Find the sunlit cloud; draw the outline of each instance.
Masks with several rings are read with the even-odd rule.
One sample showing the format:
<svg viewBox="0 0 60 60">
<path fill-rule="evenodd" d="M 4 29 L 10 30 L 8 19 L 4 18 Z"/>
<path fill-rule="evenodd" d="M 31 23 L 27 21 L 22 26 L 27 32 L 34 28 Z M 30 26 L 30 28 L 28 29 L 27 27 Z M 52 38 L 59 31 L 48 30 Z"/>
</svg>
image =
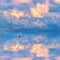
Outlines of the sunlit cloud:
<svg viewBox="0 0 60 60">
<path fill-rule="evenodd" d="M 16 9 L 9 11 L 4 11 L 3 14 L 5 16 L 11 15 L 12 17 L 16 17 L 18 19 L 23 16 L 24 16 L 25 11 L 24 13 L 24 11 L 19 11 Z"/>
<path fill-rule="evenodd" d="M 32 60 L 32 58 L 30 57 L 22 58 L 16 57 L 11 60 Z"/>
<path fill-rule="evenodd" d="M 1 0 L 0 5 L 5 6 L 12 5 L 19 6 L 21 4 L 25 4 L 23 3 L 30 4 L 32 3 L 32 0 L 11 0 L 10 2 L 7 0 Z"/>
<path fill-rule="evenodd" d="M 49 52 L 47 48 L 42 48 L 44 47 L 43 44 L 34 44 L 31 49 L 30 52 L 31 53 L 32 53 L 36 55 L 36 57 L 48 57 L 49 56 L 48 52 Z"/>
<path fill-rule="evenodd" d="M 16 44 L 16 45 L 11 47 L 12 51 L 20 50 L 24 50 L 26 48 L 22 45 Z"/>
<path fill-rule="evenodd" d="M 14 9 L 14 10 L 9 11 L 5 11 L 3 12 L 4 18 L 5 18 L 7 22 L 12 22 L 14 24 L 21 24 L 19 23 L 24 24 L 25 24 L 25 27 L 27 25 L 28 21 L 29 20 L 21 20 L 19 19 L 25 16 L 26 16 L 26 17 L 30 15 L 24 13 L 26 12 L 23 11 L 19 11 Z"/>
<path fill-rule="evenodd" d="M 24 11 L 12 10 L 11 13 L 11 15 L 17 17 L 15 18 L 19 18 L 23 16 L 24 16 L 25 11 L 24 13 Z"/>
<path fill-rule="evenodd" d="M 35 7 L 31 7 L 30 10 L 31 8 L 31 13 L 33 17 L 40 18 L 45 17 L 43 16 L 49 12 L 49 4 L 48 0 L 46 2 L 46 3 L 43 4 L 37 3 Z"/>
<path fill-rule="evenodd" d="M 16 5 L 18 5 L 24 3 L 31 3 L 33 1 L 31 0 L 13 0 L 12 3 Z"/>
<path fill-rule="evenodd" d="M 60 0 L 55 0 L 55 3 L 60 3 Z"/>
<path fill-rule="evenodd" d="M 9 47 L 8 45 L 4 45 L 3 50 L 14 51 L 15 52 L 20 50 L 24 50 L 26 48 L 24 46 L 19 44 L 20 43 L 16 43 L 16 45 L 13 45 Z"/>
</svg>

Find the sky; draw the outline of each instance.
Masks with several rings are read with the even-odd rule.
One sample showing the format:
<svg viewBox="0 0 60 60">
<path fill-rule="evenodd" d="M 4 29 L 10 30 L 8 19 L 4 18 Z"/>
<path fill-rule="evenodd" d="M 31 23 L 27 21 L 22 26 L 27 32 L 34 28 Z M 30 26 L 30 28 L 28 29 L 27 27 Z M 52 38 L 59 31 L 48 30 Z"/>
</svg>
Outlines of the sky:
<svg viewBox="0 0 60 60">
<path fill-rule="evenodd" d="M 60 60 L 60 0 L 0 0 L 0 60 Z"/>
</svg>

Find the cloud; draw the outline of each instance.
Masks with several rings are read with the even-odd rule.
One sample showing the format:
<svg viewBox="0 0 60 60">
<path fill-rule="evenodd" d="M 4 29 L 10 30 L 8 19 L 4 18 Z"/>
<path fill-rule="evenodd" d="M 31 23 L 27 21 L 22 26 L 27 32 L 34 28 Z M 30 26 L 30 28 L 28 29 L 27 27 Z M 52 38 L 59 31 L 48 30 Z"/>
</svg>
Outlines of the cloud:
<svg viewBox="0 0 60 60">
<path fill-rule="evenodd" d="M 17 17 L 15 18 L 19 18 L 23 16 L 24 16 L 25 12 L 24 11 L 12 10 L 11 13 L 11 15 Z"/>
<path fill-rule="evenodd" d="M 24 50 L 26 48 L 24 46 L 18 43 L 14 44 L 16 45 L 8 46 L 6 43 L 3 47 L 3 50 L 6 50 L 15 52 L 20 50 Z"/>
<path fill-rule="evenodd" d="M 42 48 L 45 46 L 42 44 L 34 44 L 31 48 L 30 53 L 35 54 L 37 58 L 38 57 L 48 57 L 49 54 L 47 53 L 49 52 L 47 48 Z"/>
<path fill-rule="evenodd" d="M 60 3 L 60 0 L 55 0 L 55 3 Z"/>
<path fill-rule="evenodd" d="M 1 6 L 12 6 L 10 5 L 19 6 L 21 4 L 27 3 L 25 4 L 31 4 L 32 2 L 32 0 L 9 0 L 11 1 L 5 0 L 1 0 L 0 3 Z"/>
<path fill-rule="evenodd" d="M 7 22 L 12 22 L 14 24 L 20 24 L 21 22 L 21 25 L 25 25 L 25 27 L 28 23 L 28 22 L 27 18 L 26 20 L 22 19 L 19 19 L 26 16 L 30 17 L 29 16 L 26 12 L 26 15 L 24 11 L 19 11 L 16 9 L 14 9 L 10 11 L 4 11 L 2 12 L 4 17 Z"/>
<path fill-rule="evenodd" d="M 57 55 L 56 60 L 60 60 L 60 56 L 58 56 Z"/>
<path fill-rule="evenodd" d="M 7 55 L 1 56 L 0 54 L 0 59 L 3 60 L 7 60 L 5 59 L 11 58 L 11 57 Z"/>
<path fill-rule="evenodd" d="M 42 27 L 47 25 L 39 20 L 37 20 L 31 23 L 35 26 L 37 26 Z"/>
<path fill-rule="evenodd" d="M 32 58 L 30 57 L 23 58 L 17 57 L 16 57 L 11 60 L 32 60 Z"/>
<path fill-rule="evenodd" d="M 41 35 L 37 36 L 33 36 L 32 38 L 34 41 L 38 42 L 45 39 L 45 36 Z"/>
<path fill-rule="evenodd" d="M 56 43 L 52 42 L 54 43 L 44 46 L 49 49 L 55 48 L 57 48 L 55 49 L 60 48 L 60 43 Z"/>
<path fill-rule="evenodd" d="M 0 0 L 0 5 L 7 5 L 9 4 L 5 4 L 7 3 L 3 0 Z"/>
<path fill-rule="evenodd" d="M 12 46 L 11 47 L 12 51 L 23 50 L 26 48 L 24 46 L 17 43 L 16 45 Z"/>
<path fill-rule="evenodd" d="M 49 5 L 48 0 L 47 2 L 43 4 L 37 3 L 35 7 L 32 7 L 30 8 L 32 16 L 38 18 L 43 18 L 45 14 L 47 14 L 49 10 Z"/>
<path fill-rule="evenodd" d="M 28 4 L 32 2 L 32 0 L 13 0 L 12 2 L 13 4 L 18 5 L 24 3 L 28 3 Z"/>
<path fill-rule="evenodd" d="M 12 17 L 16 17 L 18 19 L 21 17 L 23 17 L 25 13 L 24 11 L 19 11 L 16 9 L 14 9 L 10 11 L 4 11 L 3 14 L 5 17 L 11 15 Z"/>
<path fill-rule="evenodd" d="M 46 24 L 45 23 L 39 20 L 31 21 L 30 18 L 31 18 L 30 14 L 24 11 L 16 10 L 18 9 L 12 9 L 14 10 L 6 11 L 8 10 L 1 12 L 3 13 L 3 17 L 4 17 L 6 21 L 12 23 L 16 25 L 21 25 L 25 27 L 31 26 L 30 27 L 34 26 L 43 27 L 44 26 L 45 28 Z M 23 19 L 23 17 L 26 17 L 26 19 Z M 21 20 L 21 18 L 22 18 L 22 19 Z"/>
</svg>

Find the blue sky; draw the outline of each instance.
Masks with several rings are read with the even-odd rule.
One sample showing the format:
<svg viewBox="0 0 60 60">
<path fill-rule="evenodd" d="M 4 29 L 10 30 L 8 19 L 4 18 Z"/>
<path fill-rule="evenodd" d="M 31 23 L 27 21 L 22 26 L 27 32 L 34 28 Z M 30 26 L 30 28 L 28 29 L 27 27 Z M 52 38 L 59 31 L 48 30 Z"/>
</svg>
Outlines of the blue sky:
<svg viewBox="0 0 60 60">
<path fill-rule="evenodd" d="M 60 0 L 0 0 L 0 60 L 60 60 Z"/>
</svg>

